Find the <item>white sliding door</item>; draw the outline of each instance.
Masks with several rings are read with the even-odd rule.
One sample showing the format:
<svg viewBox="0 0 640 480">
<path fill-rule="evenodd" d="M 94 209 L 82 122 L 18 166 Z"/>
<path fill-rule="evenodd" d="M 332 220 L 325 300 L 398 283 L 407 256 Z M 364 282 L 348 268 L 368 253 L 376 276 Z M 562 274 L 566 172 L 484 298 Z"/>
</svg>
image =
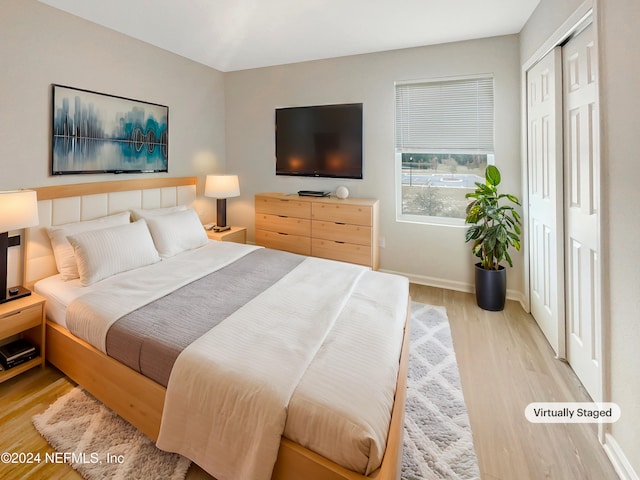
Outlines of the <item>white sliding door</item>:
<svg viewBox="0 0 640 480">
<path fill-rule="evenodd" d="M 593 26 L 589 25 L 571 38 L 561 47 L 556 47 L 527 72 L 527 165 L 529 193 L 530 300 L 532 314 L 559 358 L 565 357 L 595 402 L 602 400 L 601 332 L 600 237 L 599 199 L 600 177 L 597 60 Z"/>
<path fill-rule="evenodd" d="M 562 171 L 563 167 L 562 144 L 562 56 L 561 47 L 556 47 L 527 72 L 527 120 L 528 154 L 529 220 L 530 266 L 530 297 L 532 314 L 557 355 L 564 359 L 565 352 L 563 234 L 563 200 Z"/>
<path fill-rule="evenodd" d="M 600 366 L 601 355 L 600 281 L 599 223 L 599 117 L 598 112 L 597 63 L 593 26 L 589 26 L 563 47 L 564 142 L 565 170 L 564 174 L 565 210 L 567 359 L 594 401 L 601 401 L 602 394 Z"/>
</svg>

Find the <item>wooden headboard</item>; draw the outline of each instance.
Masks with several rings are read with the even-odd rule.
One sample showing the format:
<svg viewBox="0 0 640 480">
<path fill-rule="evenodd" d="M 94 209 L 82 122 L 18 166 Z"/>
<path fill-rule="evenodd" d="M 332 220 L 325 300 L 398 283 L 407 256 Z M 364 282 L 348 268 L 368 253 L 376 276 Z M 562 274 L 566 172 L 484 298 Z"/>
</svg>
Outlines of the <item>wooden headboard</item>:
<svg viewBox="0 0 640 480">
<path fill-rule="evenodd" d="M 155 178 L 63 185 L 33 188 L 38 194 L 39 226 L 25 229 L 24 284 L 28 289 L 38 280 L 56 274 L 57 270 L 46 227 L 93 219 L 137 208 L 147 209 L 180 205 L 193 205 L 196 198 L 197 177 L 180 177 L 176 178 Z"/>
</svg>

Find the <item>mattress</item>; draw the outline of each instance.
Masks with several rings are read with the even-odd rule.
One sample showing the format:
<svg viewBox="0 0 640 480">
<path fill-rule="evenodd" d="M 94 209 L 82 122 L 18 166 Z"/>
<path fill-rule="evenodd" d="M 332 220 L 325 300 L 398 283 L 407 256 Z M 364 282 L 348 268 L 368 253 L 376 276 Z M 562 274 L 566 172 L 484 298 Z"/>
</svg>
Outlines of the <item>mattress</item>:
<svg viewBox="0 0 640 480">
<path fill-rule="evenodd" d="M 275 252 L 289 259 L 298 258 L 280 273 L 285 281 L 299 262 L 329 268 L 332 263 L 346 271 L 357 267 L 357 279 L 340 305 L 330 305 L 337 313 L 324 338 L 290 397 L 282 435 L 322 455 L 351 470 L 367 474 L 378 467 L 384 452 L 394 393 L 408 293 L 408 282 L 403 278 L 354 266 L 340 267 L 340 262 L 312 259 L 282 252 Z M 163 303 L 171 292 L 181 290 L 187 297 L 195 291 L 193 282 L 204 281 L 208 276 L 232 266 L 230 275 L 216 282 L 227 287 L 240 288 L 244 283 L 234 266 L 244 263 L 240 270 L 251 276 L 252 256 L 258 247 L 219 242 L 217 247 L 209 245 L 157 264 L 114 276 L 88 287 L 81 287 L 77 281 L 65 282 L 55 276 L 36 283 L 35 291 L 47 298 L 47 316 L 63 326 L 70 325 L 73 333 L 108 353 L 108 332 L 122 320 L 129 322 L 140 312 L 151 305 L 151 318 L 166 307 Z M 273 279 L 250 295 L 269 306 L 269 293 L 282 283 Z M 282 299 L 295 314 L 295 303 L 306 304 L 303 294 L 293 299 Z M 202 461 L 188 450 L 182 452 L 203 466 L 211 456 L 208 452 Z M 168 373 L 147 375 L 159 383 L 166 385 Z M 278 323 L 287 320 L 279 317 L 277 302 L 268 314 Z M 126 342 L 117 348 L 126 356 L 129 349 Z M 220 287 L 226 297 L 239 294 Z M 155 328 L 142 327 L 142 338 Z M 226 314 L 230 317 L 237 315 L 235 306 Z M 269 270 L 268 266 L 260 266 L 256 260 L 255 269 Z M 249 298 L 241 301 L 251 305 L 256 301 Z M 180 351 L 171 353 L 174 362 Z M 206 254 L 215 247 L 216 255 Z M 264 307 L 255 307 L 258 312 L 264 311 Z M 212 289 L 215 281 L 204 288 Z M 147 364 L 154 365 L 154 360 L 146 360 Z M 134 362 L 141 357 L 135 352 Z M 214 307 L 204 306 L 204 311 Z M 333 302 L 324 300 L 328 306 Z M 138 338 L 133 343 L 141 344 Z"/>
<path fill-rule="evenodd" d="M 34 291 L 47 299 L 46 306 L 46 315 L 48 319 L 66 328 L 67 328 L 66 317 L 67 307 L 72 301 L 95 288 L 93 285 L 88 287 L 82 287 L 79 279 L 67 281 L 63 280 L 61 275 L 57 274 L 38 281 L 34 286 Z"/>
</svg>

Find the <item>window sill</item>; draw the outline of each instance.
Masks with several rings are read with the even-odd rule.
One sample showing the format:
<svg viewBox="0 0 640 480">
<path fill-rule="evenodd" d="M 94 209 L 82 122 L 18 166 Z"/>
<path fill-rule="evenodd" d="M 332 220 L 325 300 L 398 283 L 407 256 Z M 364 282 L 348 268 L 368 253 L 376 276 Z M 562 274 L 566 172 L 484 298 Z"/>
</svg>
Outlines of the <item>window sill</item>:
<svg viewBox="0 0 640 480">
<path fill-rule="evenodd" d="M 396 215 L 396 222 L 401 223 L 409 223 L 433 226 L 439 226 L 459 228 L 468 228 L 470 225 L 465 224 L 463 219 L 457 218 L 428 216 L 406 215 Z"/>
</svg>

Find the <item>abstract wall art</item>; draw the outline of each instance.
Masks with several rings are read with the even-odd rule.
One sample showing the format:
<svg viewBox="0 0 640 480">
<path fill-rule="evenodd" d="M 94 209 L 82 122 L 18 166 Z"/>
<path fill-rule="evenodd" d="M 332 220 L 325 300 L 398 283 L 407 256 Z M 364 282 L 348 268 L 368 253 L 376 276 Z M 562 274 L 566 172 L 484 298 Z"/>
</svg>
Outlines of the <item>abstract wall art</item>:
<svg viewBox="0 0 640 480">
<path fill-rule="evenodd" d="M 168 107 L 136 100 L 53 84 L 52 149 L 52 175 L 92 173 L 125 173 L 168 172 Z"/>
</svg>

